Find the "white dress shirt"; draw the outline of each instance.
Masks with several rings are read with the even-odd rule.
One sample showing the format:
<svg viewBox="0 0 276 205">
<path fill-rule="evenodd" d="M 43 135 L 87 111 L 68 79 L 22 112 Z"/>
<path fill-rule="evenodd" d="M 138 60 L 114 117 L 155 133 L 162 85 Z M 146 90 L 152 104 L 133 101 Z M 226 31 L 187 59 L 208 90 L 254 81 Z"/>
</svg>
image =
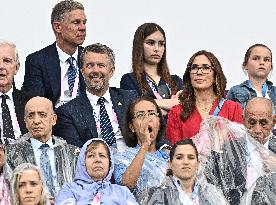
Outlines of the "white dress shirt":
<svg viewBox="0 0 276 205">
<path fill-rule="evenodd" d="M 114 134 L 115 134 L 116 142 L 118 151 L 124 151 L 127 147 L 126 145 L 120 129 L 118 121 L 117 116 L 113 108 L 113 103 L 112 103 L 110 94 L 109 89 L 102 97 L 104 97 L 106 100 L 104 104 L 112 126 Z M 97 104 L 98 100 L 100 97 L 92 94 L 87 91 L 86 92 L 86 93 L 91 105 L 93 108 L 93 113 L 96 123 L 98 136 L 101 138 L 100 119 L 100 105 Z"/>
<path fill-rule="evenodd" d="M 261 176 L 265 174 L 263 167 L 262 158 L 260 153 L 266 154 L 263 152 L 267 152 L 268 155 L 269 151 L 268 146 L 269 142 L 269 138 L 268 140 L 261 148 L 261 149 L 254 145 L 254 142 L 251 142 L 248 138 L 247 141 L 247 146 L 249 154 L 248 158 L 247 159 L 247 182 L 246 186 L 248 190 L 249 189 L 257 179 Z"/>
<path fill-rule="evenodd" d="M 71 56 L 66 53 L 63 51 L 56 45 L 59 57 L 61 70 L 61 92 L 62 92 L 60 97 L 55 105 L 55 109 L 56 108 L 65 103 L 73 99 L 77 96 L 77 93 L 73 93 L 71 97 L 71 95 L 69 90 L 68 77 L 68 69 L 70 65 L 71 64 L 67 61 L 69 57 L 74 57 L 75 60 L 73 62 L 74 65 L 77 70 L 77 74 L 74 86 L 79 86 L 79 77 L 79 72 L 77 60 L 78 58 L 78 53 L 79 49 L 78 48 L 72 56 Z"/>
<path fill-rule="evenodd" d="M 56 194 L 59 190 L 60 189 L 59 184 L 57 180 L 57 176 L 55 160 L 54 147 L 52 136 L 45 144 L 48 144 L 49 146 L 49 150 L 48 148 L 47 153 L 49 157 L 51 168 L 52 171 L 54 184 L 56 192 Z M 39 167 L 40 165 L 40 157 L 42 153 L 41 149 L 39 149 L 42 144 L 44 144 L 40 141 L 34 138 L 30 138 L 31 142 L 35 157 L 36 163 Z M 59 157 L 61 156 L 56 156 Z"/>
<path fill-rule="evenodd" d="M 10 98 L 5 100 L 8 106 L 10 112 L 12 123 L 14 134 L 16 139 L 18 139 L 21 135 L 21 133 L 19 125 L 16 114 L 15 109 L 15 107 L 12 94 L 13 92 L 13 87 L 6 93 L 5 94 Z M 1 133 L 1 139 L 3 143 L 3 126 L 2 113 L 2 109 L 0 109 L 0 113 Z M 2 98 L 0 97 L 0 106 L 2 102 Z M 0 92 L 0 96 L 4 93 L 2 93 Z"/>
</svg>

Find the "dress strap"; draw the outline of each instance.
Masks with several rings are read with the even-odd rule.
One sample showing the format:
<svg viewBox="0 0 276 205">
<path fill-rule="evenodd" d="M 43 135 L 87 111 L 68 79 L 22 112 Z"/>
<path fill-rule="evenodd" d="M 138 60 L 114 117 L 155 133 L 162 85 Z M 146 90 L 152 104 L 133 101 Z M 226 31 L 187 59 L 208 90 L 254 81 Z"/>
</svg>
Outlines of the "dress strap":
<svg viewBox="0 0 276 205">
<path fill-rule="evenodd" d="M 213 114 L 214 116 L 218 116 L 218 114 L 220 111 L 223 105 L 226 100 L 225 98 L 222 98 L 219 102 Z"/>
</svg>

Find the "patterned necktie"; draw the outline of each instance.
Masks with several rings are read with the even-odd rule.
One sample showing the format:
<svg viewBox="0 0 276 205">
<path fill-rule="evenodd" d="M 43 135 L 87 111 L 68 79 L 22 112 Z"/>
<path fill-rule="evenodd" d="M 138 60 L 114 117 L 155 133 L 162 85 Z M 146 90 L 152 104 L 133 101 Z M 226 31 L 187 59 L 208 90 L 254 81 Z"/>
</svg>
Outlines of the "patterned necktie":
<svg viewBox="0 0 276 205">
<path fill-rule="evenodd" d="M 104 97 L 100 97 L 98 100 L 98 104 L 100 105 L 100 123 L 101 133 L 102 139 L 106 141 L 106 143 L 110 146 L 116 146 L 116 140 L 110 120 L 104 105 L 105 99 Z"/>
<path fill-rule="evenodd" d="M 51 195 L 51 196 L 55 196 L 55 189 L 54 187 L 53 176 L 50 161 L 49 157 L 47 153 L 48 148 L 49 150 L 49 145 L 47 144 L 42 144 L 39 148 L 42 152 L 40 156 L 40 168 L 42 169 L 44 176 L 45 181 Z"/>
<path fill-rule="evenodd" d="M 10 98 L 6 95 L 4 94 L 1 96 L 2 100 L 1 106 L 2 110 L 2 114 L 3 128 L 3 138 L 5 139 L 5 143 L 8 144 L 11 139 L 12 141 L 15 140 L 15 136 L 14 134 L 12 122 L 10 112 L 7 104 L 6 101 L 6 99 Z"/>
<path fill-rule="evenodd" d="M 74 65 L 74 57 L 69 57 L 67 61 L 68 61 L 70 65 L 69 64 L 68 73 L 68 82 L 70 93 L 72 94 L 75 81 L 77 74 L 77 70 L 75 66 Z"/>
</svg>

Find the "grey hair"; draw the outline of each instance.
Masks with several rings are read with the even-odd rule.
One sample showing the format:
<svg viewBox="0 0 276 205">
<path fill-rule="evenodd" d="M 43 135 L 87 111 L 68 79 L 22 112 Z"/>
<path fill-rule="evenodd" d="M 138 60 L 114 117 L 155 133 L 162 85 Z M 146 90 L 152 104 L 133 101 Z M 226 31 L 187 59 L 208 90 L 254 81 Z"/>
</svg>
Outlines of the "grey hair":
<svg viewBox="0 0 276 205">
<path fill-rule="evenodd" d="M 23 174 L 26 171 L 32 170 L 37 172 L 40 178 L 40 180 L 42 187 L 42 191 L 39 203 L 39 205 L 45 205 L 49 203 L 48 198 L 48 189 L 45 182 L 43 178 L 42 172 L 40 171 L 39 167 L 34 165 L 30 163 L 23 163 L 19 165 L 13 170 L 11 181 L 11 193 L 12 201 L 14 205 L 19 205 L 19 198 L 17 192 L 19 176 Z"/>
<path fill-rule="evenodd" d="M 64 20 L 64 16 L 65 14 L 74 10 L 81 9 L 79 10 L 84 10 L 84 6 L 79 2 L 72 0 L 64 0 L 56 4 L 52 10 L 51 17 L 51 23 L 52 25 L 54 21 L 62 22 Z"/>
<path fill-rule="evenodd" d="M 17 63 L 19 63 L 19 55 L 15 44 L 12 42 L 5 40 L 0 40 L 0 47 L 3 46 L 7 46 L 11 47 L 14 51 L 14 61 Z"/>
<path fill-rule="evenodd" d="M 91 52 L 95 53 L 106 54 L 108 55 L 111 67 L 112 68 L 116 67 L 115 66 L 115 55 L 112 49 L 107 46 L 100 43 L 96 43 L 96 44 L 89 45 L 84 48 L 81 54 L 80 59 L 80 66 L 82 69 L 84 62 L 84 57 L 86 53 Z"/>
</svg>

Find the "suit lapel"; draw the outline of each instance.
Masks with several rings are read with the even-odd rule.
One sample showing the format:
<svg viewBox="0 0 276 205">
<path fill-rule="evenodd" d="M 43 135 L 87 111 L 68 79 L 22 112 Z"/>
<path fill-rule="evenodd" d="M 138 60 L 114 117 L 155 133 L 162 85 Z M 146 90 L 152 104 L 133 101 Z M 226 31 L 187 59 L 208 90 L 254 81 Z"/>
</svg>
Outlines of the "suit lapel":
<svg viewBox="0 0 276 205">
<path fill-rule="evenodd" d="M 61 86 L 61 71 L 60 62 L 58 54 L 56 47 L 56 43 L 55 43 L 50 46 L 47 54 L 47 58 L 45 62 L 45 67 L 47 68 L 46 72 L 48 73 L 48 77 L 50 82 L 53 93 L 54 102 L 56 102 L 59 96 L 60 96 Z"/>
<path fill-rule="evenodd" d="M 17 146 L 17 151 L 19 152 L 15 152 L 16 156 L 17 157 L 13 157 L 15 167 L 14 168 L 20 164 L 26 162 L 31 163 L 37 165 L 35 158 L 34 151 L 30 142 L 27 140 L 28 141 L 23 141 L 19 144 Z"/>
<path fill-rule="evenodd" d="M 80 96 L 79 105 L 80 116 L 81 118 L 79 120 L 82 125 L 83 123 L 83 127 L 89 128 L 89 130 L 85 130 L 85 135 L 93 135 L 89 137 L 91 138 L 95 137 L 93 138 L 98 137 L 96 122 L 93 113 L 94 112 L 89 100 L 86 95 L 82 95 Z M 88 132 L 90 133 L 87 133 Z"/>
<path fill-rule="evenodd" d="M 60 186 L 61 186 L 65 183 L 64 179 L 63 170 L 63 160 L 65 160 L 60 157 L 55 157 L 58 156 L 64 156 L 61 150 L 61 147 L 59 146 L 55 146 L 54 149 L 54 154 L 55 162 L 56 172 L 57 180 Z"/>
<path fill-rule="evenodd" d="M 79 49 L 78 52 L 78 60 L 79 74 L 80 90 L 81 94 L 85 94 L 86 92 L 86 86 L 82 73 L 81 74 L 80 59 L 81 53 L 83 49 L 83 47 L 79 46 L 78 49 Z"/>
<path fill-rule="evenodd" d="M 17 121 L 18 121 L 21 133 L 21 134 L 25 134 L 27 131 L 24 120 L 24 110 L 26 102 L 23 95 L 14 87 L 13 89 L 13 93 L 12 93 L 14 105 Z"/>
<path fill-rule="evenodd" d="M 268 149 L 271 151 L 275 154 L 276 154 L 276 137 L 273 135 L 272 135 L 269 140 Z"/>
<path fill-rule="evenodd" d="M 123 97 L 113 88 L 111 88 L 109 89 L 111 98 L 113 104 L 113 108 L 117 116 L 117 121 L 118 119 L 119 126 L 122 132 L 124 132 L 124 114 L 126 109 L 125 106 L 126 106 L 124 102 Z"/>
</svg>

